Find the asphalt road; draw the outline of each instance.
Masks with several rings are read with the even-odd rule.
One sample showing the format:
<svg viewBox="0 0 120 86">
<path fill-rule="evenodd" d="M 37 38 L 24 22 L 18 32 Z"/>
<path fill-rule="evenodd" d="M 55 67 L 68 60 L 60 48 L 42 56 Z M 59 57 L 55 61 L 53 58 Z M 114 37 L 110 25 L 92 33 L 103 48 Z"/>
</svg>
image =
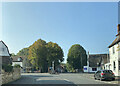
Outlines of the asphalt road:
<svg viewBox="0 0 120 86">
<path fill-rule="evenodd" d="M 37 84 L 41 85 L 39 84 L 46 85 L 44 84 L 48 85 L 47 84 L 59 85 L 63 85 L 67 86 L 66 85 L 70 86 L 71 85 L 76 85 L 74 86 L 79 85 L 87 84 L 86 86 L 88 86 L 89 83 L 89 85 L 93 86 L 93 84 L 96 85 L 101 85 L 101 84 L 105 86 L 107 86 L 107 84 L 109 84 L 108 86 L 110 86 L 110 84 L 114 86 L 115 86 L 115 83 L 114 83 L 110 81 L 104 81 L 94 80 L 93 78 L 89 78 L 92 77 L 85 74 L 84 74 L 80 73 L 82 74 L 70 73 L 56 74 L 40 73 L 24 73 L 23 75 L 22 73 L 21 79 L 15 81 L 8 84 L 16 85 L 20 85 L 23 86 L 20 84 L 27 84 L 25 85 L 30 84 Z M 87 76 L 89 77 L 86 77 Z"/>
</svg>

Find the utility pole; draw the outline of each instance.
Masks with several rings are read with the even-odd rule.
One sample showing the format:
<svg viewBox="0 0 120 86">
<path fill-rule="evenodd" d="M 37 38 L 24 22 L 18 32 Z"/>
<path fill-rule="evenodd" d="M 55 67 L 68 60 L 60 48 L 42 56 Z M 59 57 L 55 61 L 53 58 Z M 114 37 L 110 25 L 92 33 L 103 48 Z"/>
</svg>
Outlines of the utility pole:
<svg viewBox="0 0 120 86">
<path fill-rule="evenodd" d="M 82 56 L 81 58 L 81 72 L 82 70 Z"/>
<path fill-rule="evenodd" d="M 87 67 L 89 73 L 89 52 L 88 50 L 87 61 Z"/>
</svg>

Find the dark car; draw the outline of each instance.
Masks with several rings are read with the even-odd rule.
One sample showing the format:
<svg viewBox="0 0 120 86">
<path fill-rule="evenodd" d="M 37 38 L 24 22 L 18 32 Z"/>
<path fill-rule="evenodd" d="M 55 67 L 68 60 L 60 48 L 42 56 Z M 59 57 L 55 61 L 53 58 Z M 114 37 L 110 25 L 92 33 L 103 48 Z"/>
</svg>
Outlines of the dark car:
<svg viewBox="0 0 120 86">
<path fill-rule="evenodd" d="M 115 76 L 113 72 L 111 71 L 113 70 L 101 70 L 97 71 L 94 75 L 94 78 L 95 80 L 98 79 L 102 81 L 103 80 L 115 80 Z"/>
</svg>

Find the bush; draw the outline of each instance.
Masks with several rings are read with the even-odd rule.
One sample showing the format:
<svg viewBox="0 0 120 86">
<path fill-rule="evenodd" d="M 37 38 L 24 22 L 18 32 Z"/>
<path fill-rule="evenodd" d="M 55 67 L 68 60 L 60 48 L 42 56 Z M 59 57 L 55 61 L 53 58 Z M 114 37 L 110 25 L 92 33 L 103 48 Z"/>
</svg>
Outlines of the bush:
<svg viewBox="0 0 120 86">
<path fill-rule="evenodd" d="M 14 67 L 15 68 L 19 68 L 22 67 L 18 64 L 15 64 Z"/>
<path fill-rule="evenodd" d="M 13 66 L 10 64 L 2 64 L 2 69 L 6 72 L 12 72 L 13 70 Z"/>
</svg>

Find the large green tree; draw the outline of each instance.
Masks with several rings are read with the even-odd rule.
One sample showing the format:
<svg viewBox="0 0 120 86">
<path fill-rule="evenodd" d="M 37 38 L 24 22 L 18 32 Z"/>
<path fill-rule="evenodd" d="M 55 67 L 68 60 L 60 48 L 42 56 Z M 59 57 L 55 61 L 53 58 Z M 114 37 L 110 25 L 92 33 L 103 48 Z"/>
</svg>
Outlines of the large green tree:
<svg viewBox="0 0 120 86">
<path fill-rule="evenodd" d="M 46 44 L 47 44 L 44 40 L 40 39 L 39 39 L 33 43 L 29 48 L 29 56 L 28 57 L 32 64 L 32 65 L 38 69 L 41 69 L 41 72 L 47 72 L 48 65 L 47 62 L 47 51 Z"/>
<path fill-rule="evenodd" d="M 69 50 L 68 54 L 67 63 L 74 69 L 82 69 L 83 67 L 83 66 L 87 65 L 87 57 L 85 49 L 80 45 L 79 44 L 75 44 L 74 46 L 73 44 Z"/>
<path fill-rule="evenodd" d="M 48 42 L 47 45 L 47 49 L 48 53 L 47 54 L 47 58 L 49 66 L 49 67 L 52 66 L 52 62 L 54 61 L 54 63 L 55 67 L 61 63 L 59 62 L 62 62 L 64 60 L 63 55 L 64 57 L 63 51 L 60 46 L 56 43 L 50 42 Z"/>
</svg>

